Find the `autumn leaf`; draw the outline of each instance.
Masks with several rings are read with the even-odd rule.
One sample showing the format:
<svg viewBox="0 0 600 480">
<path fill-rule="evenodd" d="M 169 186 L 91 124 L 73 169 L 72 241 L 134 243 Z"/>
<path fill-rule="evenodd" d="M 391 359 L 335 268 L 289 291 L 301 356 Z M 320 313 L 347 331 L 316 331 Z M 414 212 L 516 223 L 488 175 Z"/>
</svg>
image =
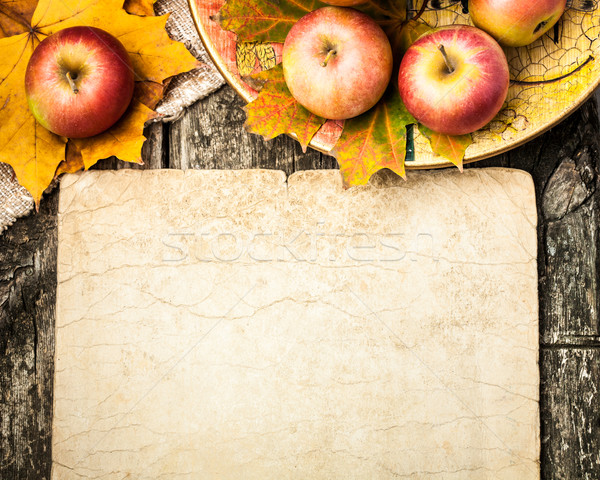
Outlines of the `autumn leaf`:
<svg viewBox="0 0 600 480">
<path fill-rule="evenodd" d="M 378 22 L 388 35 L 391 35 L 395 32 L 400 30 L 406 20 L 407 8 L 407 0 L 372 0 L 363 4 L 357 5 L 355 8 L 366 13 Z"/>
<path fill-rule="evenodd" d="M 472 142 L 472 137 L 470 134 L 458 136 L 451 136 L 435 132 L 423 125 L 419 124 L 419 131 L 429 140 L 432 149 L 434 153 L 447 159 L 462 171 L 463 169 L 463 161 L 466 150 Z"/>
<path fill-rule="evenodd" d="M 3 38 L 28 32 L 32 16 L 37 4 L 37 0 L 0 0 L 0 38 Z"/>
<path fill-rule="evenodd" d="M 145 81 L 135 81 L 134 98 L 148 107 L 153 110 L 162 98 L 167 86 L 168 86 L 170 79 L 168 79 L 160 83 L 147 80 Z"/>
<path fill-rule="evenodd" d="M 291 27 L 302 17 L 312 11 L 325 5 L 317 0 L 278 1 L 274 0 L 228 0 L 219 12 L 219 19 L 222 29 L 234 31 L 238 36 L 238 40 L 248 42 L 267 42 L 283 43 Z"/>
<path fill-rule="evenodd" d="M 262 135 L 266 139 L 271 139 L 284 133 L 294 134 L 305 152 L 312 138 L 326 120 L 311 113 L 299 104 L 292 96 L 285 82 L 281 65 L 253 76 L 258 83 L 265 83 L 256 99 L 245 107 L 247 115 L 246 127 L 249 132 Z"/>
<path fill-rule="evenodd" d="M 261 70 L 267 70 L 274 67 L 277 61 L 275 50 L 271 44 L 254 42 L 239 42 L 236 46 L 236 62 L 240 76 L 246 76 Z"/>
<path fill-rule="evenodd" d="M 15 31 L 17 24 L 25 32 L 0 39 L 0 160 L 12 166 L 20 183 L 29 190 L 38 205 L 42 194 L 57 173 L 66 167 L 58 167 L 65 159 L 70 169 L 74 166 L 73 158 L 80 156 L 87 169 L 98 160 L 114 155 L 126 161 L 140 162 L 144 122 L 156 115 L 152 110 L 161 95 L 165 80 L 181 72 L 192 70 L 198 63 L 182 44 L 171 40 L 164 29 L 167 16 L 160 17 L 131 15 L 123 9 L 123 0 L 40 0 L 32 14 L 30 7 L 37 2 L 8 2 L 0 0 L 0 25 L 3 31 Z M 64 148 L 67 140 L 47 131 L 36 123 L 28 108 L 24 90 L 24 74 L 31 54 L 40 41 L 58 31 L 75 25 L 88 25 L 106 30 L 121 41 L 130 55 L 136 79 L 135 98 L 129 110 L 121 120 L 106 133 L 86 140 L 70 140 L 71 149 Z M 128 4 L 131 9 L 148 9 L 152 0 L 133 0 Z M 23 27 L 25 20 L 28 28 Z"/>
<path fill-rule="evenodd" d="M 13 168 L 20 184 L 28 190 L 37 201 L 54 177 L 54 173 L 59 162 L 63 159 L 66 140 L 49 132 L 37 124 L 29 110 L 24 91 L 24 79 L 27 62 L 38 42 L 25 33 L 0 39 L 0 161 L 10 164 Z"/>
<path fill-rule="evenodd" d="M 310 12 L 327 5 L 317 0 L 228 0 L 221 9 L 217 19 L 224 30 L 232 31 L 237 34 L 239 42 L 260 42 L 283 43 L 291 27 L 301 18 Z M 406 16 L 406 0 L 372 0 L 355 7 L 368 14 L 382 25 L 386 29 L 397 29 Z"/>
<path fill-rule="evenodd" d="M 136 76 L 136 81 L 148 81 L 162 83 L 164 79 L 172 77 L 179 73 L 191 70 L 199 65 L 198 61 L 191 55 L 182 43 L 170 40 L 166 32 L 165 27 L 168 16 L 152 17 L 141 17 L 127 14 L 123 9 L 113 13 L 113 23 L 107 19 L 104 20 L 104 29 L 108 31 L 122 42 L 129 54 Z M 101 4 L 107 0 L 94 0 Z"/>
<path fill-rule="evenodd" d="M 110 129 L 96 136 L 87 138 L 70 140 L 81 153 L 85 169 L 89 169 L 100 159 L 116 156 L 123 161 L 134 163 L 142 163 L 141 150 L 144 141 L 143 130 L 145 121 L 152 116 L 152 111 L 141 103 L 135 100 L 131 104 L 128 113 Z"/>
<path fill-rule="evenodd" d="M 382 28 L 388 25 L 395 25 L 397 21 L 402 21 L 406 19 L 406 0 L 371 0 L 360 5 L 357 5 L 356 8 L 367 14 L 381 24 Z"/>
<path fill-rule="evenodd" d="M 391 86 L 377 105 L 365 113 L 357 117 L 346 121 L 343 132 L 332 152 L 338 161 L 344 182 L 346 187 L 365 184 L 374 173 L 386 167 L 405 178 L 406 134 L 406 126 L 416 122 L 405 107 L 396 88 Z"/>
</svg>

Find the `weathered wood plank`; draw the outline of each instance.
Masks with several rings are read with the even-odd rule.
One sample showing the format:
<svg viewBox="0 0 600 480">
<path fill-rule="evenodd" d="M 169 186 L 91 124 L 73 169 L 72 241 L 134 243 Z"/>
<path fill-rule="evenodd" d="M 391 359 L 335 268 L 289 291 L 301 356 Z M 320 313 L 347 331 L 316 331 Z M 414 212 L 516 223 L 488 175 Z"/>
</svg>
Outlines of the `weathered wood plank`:
<svg viewBox="0 0 600 480">
<path fill-rule="evenodd" d="M 538 256 L 540 260 L 541 355 L 541 402 L 542 466 L 543 478 L 548 480 L 577 479 L 591 480 L 600 478 L 600 338 L 599 324 L 600 266 L 599 220 L 600 194 L 598 187 L 600 167 L 600 128 L 595 102 L 590 101 L 574 115 L 570 122 L 556 128 L 552 141 L 544 145 L 539 158 L 554 167 L 549 175 L 537 175 L 536 180 L 540 182 L 538 206 L 541 220 L 540 233 L 542 250 Z"/>
<path fill-rule="evenodd" d="M 598 340 L 600 276 L 598 270 L 600 259 L 598 232 L 600 225 L 599 211 L 600 193 L 597 188 L 600 169 L 600 127 L 595 101 L 589 101 L 568 120 L 527 146 L 536 156 L 522 149 L 509 153 L 511 165 L 529 170 L 533 175 L 537 190 L 539 223 L 539 250 L 538 254 L 540 281 L 541 345 L 573 344 L 585 346 Z"/>
<path fill-rule="evenodd" d="M 303 154 L 297 141 L 283 135 L 267 142 L 260 137 L 246 132 L 243 127 L 245 121 L 244 102 L 229 86 L 225 86 L 210 96 L 198 102 L 187 110 L 181 119 L 171 125 L 169 140 L 169 159 L 171 168 L 227 169 L 262 168 L 280 169 L 289 174 L 297 170 L 312 168 L 336 168 L 336 160 L 311 149 Z"/>
<path fill-rule="evenodd" d="M 165 136 L 165 131 L 169 128 L 161 123 L 155 123 L 146 127 L 144 133 L 147 139 L 143 146 L 142 153 L 142 157 L 144 161 L 144 168 L 153 169 L 167 168 L 168 164 L 168 149 L 166 148 L 168 139 Z"/>
<path fill-rule="evenodd" d="M 581 345 L 600 344 L 600 334 L 598 330 L 598 313 L 600 289 L 600 281 L 597 262 L 600 258 L 598 250 L 598 230 L 600 223 L 599 197 L 595 194 L 590 200 L 580 205 L 573 211 L 561 218 L 546 223 L 545 254 L 546 259 L 544 283 L 540 300 L 545 313 L 542 339 L 543 345 Z M 569 180 L 561 175 L 561 179 L 565 183 Z M 570 163 L 566 161 L 562 165 Z"/>
<path fill-rule="evenodd" d="M 51 454 L 50 450 L 53 376 L 54 368 L 54 332 L 56 287 L 57 209 L 58 189 L 44 199 L 40 213 L 21 219 L 0 237 L 0 476 L 3 480 L 32 479 L 46 480 L 50 478 Z"/>
<path fill-rule="evenodd" d="M 543 348 L 541 354 L 542 373 L 541 384 L 541 401 L 542 479 L 547 480 L 597 480 L 600 476 L 600 395 L 599 390 L 600 368 L 600 348 L 575 349 L 559 348 Z"/>
</svg>

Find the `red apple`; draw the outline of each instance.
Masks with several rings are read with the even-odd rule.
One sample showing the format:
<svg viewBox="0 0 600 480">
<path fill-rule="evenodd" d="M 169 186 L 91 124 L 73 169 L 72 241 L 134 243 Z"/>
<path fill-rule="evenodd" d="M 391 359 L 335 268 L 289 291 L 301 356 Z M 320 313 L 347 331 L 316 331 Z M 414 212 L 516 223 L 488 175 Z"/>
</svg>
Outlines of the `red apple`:
<svg viewBox="0 0 600 480">
<path fill-rule="evenodd" d="M 468 5 L 472 21 L 478 27 L 484 30 L 494 37 L 502 45 L 514 47 L 528 45 L 552 28 L 562 15 L 566 7 L 566 0 L 536 0 L 532 1 L 516 0 L 469 0 Z"/>
<path fill-rule="evenodd" d="M 314 114 L 329 119 L 345 119 L 357 116 L 374 106 L 384 93 L 391 77 L 393 59 L 390 44 L 385 34 L 379 25 L 367 15 L 351 8 L 328 6 L 314 11 L 304 16 L 292 27 L 285 40 L 282 55 L 283 70 L 286 83 L 291 93 L 298 102 Z"/>
<path fill-rule="evenodd" d="M 487 124 L 500 110 L 506 98 L 509 85 L 509 71 L 506 58 L 501 48 L 495 40 L 485 32 L 474 27 L 462 25 L 441 28 L 419 38 L 407 51 L 401 62 L 398 81 L 400 93 L 407 109 L 420 123 L 437 132 L 450 135 L 460 135 L 473 132 Z"/>
<path fill-rule="evenodd" d="M 114 37 L 101 29 L 81 26 L 64 29 L 44 39 L 33 52 L 27 67 L 25 78 L 26 94 L 29 106 L 36 120 L 44 127 L 56 134 L 71 138 L 89 137 L 100 133 L 111 127 L 125 112 L 133 96 L 134 84 L 134 74 L 128 54 L 122 44 Z"/>
</svg>

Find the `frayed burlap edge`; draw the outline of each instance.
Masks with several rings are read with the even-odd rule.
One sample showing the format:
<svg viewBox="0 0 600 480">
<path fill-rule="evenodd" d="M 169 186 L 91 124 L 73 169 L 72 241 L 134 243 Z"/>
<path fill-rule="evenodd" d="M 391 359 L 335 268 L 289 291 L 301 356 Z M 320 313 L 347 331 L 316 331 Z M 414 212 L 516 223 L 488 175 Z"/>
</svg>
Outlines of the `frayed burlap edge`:
<svg viewBox="0 0 600 480">
<path fill-rule="evenodd" d="M 172 39 L 184 43 L 190 52 L 201 62 L 201 66 L 189 72 L 183 73 L 172 79 L 163 98 L 156 109 L 160 116 L 162 121 L 172 121 L 180 117 L 186 107 L 207 96 L 224 84 L 224 80 L 210 59 L 200 39 L 190 12 L 187 0 L 158 0 L 154 7 L 157 15 L 170 14 L 166 27 L 167 31 Z"/>
<path fill-rule="evenodd" d="M 15 222 L 19 218 L 29 213 L 33 208 L 34 204 L 33 199 L 26 189 L 21 186 L 16 180 L 13 170 L 9 165 L 0 162 L 0 233 Z"/>
</svg>

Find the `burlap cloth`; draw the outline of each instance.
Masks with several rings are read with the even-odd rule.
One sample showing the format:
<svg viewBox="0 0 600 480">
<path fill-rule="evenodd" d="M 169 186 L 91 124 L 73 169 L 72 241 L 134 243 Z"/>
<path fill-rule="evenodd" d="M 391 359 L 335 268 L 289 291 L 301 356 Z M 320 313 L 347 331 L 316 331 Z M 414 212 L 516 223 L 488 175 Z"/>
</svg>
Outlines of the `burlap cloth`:
<svg viewBox="0 0 600 480">
<path fill-rule="evenodd" d="M 172 13 L 165 28 L 173 39 L 183 42 L 196 58 L 202 62 L 201 66 L 190 72 L 184 73 L 172 79 L 163 99 L 156 109 L 160 116 L 160 121 L 172 121 L 178 118 L 186 107 L 213 92 L 225 82 L 212 63 L 203 46 L 197 32 L 186 0 L 157 0 L 154 7 L 157 15 Z M 12 169 L 9 165 L 0 163 L 0 233 L 13 223 L 16 219 L 25 215 L 33 210 L 33 199 L 25 189 L 18 184 Z"/>
</svg>

